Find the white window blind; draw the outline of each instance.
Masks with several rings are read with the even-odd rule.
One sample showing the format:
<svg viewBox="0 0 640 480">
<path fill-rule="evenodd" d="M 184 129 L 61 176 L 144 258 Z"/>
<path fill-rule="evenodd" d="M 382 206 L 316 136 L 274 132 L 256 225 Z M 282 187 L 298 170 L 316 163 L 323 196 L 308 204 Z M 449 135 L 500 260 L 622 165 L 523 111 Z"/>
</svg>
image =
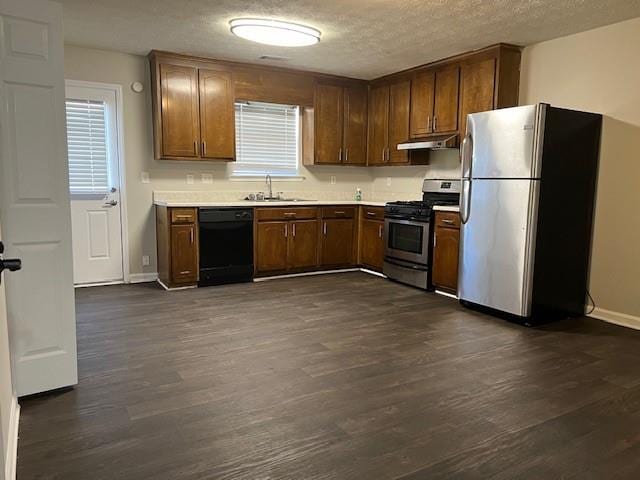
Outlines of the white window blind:
<svg viewBox="0 0 640 480">
<path fill-rule="evenodd" d="M 70 190 L 71 194 L 104 194 L 109 191 L 108 150 L 108 141 L 106 127 L 106 110 L 104 101 L 66 99 L 66 110 L 69 171 Z"/>
<path fill-rule="evenodd" d="M 273 176 L 297 176 L 298 169 L 299 107 L 290 105 L 254 102 L 237 102 L 235 106 L 236 138 L 236 161 L 234 165 L 234 175 L 241 176 L 259 176 L 269 174 Z"/>
</svg>

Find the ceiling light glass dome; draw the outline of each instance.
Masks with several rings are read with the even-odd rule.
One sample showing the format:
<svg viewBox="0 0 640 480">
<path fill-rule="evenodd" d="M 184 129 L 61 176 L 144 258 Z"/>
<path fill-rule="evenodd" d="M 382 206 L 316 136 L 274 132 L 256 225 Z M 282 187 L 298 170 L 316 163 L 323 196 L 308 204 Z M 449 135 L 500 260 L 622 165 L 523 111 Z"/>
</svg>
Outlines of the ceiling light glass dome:
<svg viewBox="0 0 640 480">
<path fill-rule="evenodd" d="M 275 20 L 250 18 L 240 18 L 229 21 L 230 27 L 232 33 L 239 37 L 256 42 L 270 45 L 292 47 L 307 46 L 317 44 L 320 40 L 321 32 L 314 28 L 298 24 Z"/>
</svg>

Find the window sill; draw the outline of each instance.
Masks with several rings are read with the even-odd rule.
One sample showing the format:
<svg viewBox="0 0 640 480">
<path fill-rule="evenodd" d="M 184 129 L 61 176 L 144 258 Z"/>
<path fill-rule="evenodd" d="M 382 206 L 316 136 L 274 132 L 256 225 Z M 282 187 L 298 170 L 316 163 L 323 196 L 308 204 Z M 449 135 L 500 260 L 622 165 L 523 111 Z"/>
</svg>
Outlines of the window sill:
<svg viewBox="0 0 640 480">
<path fill-rule="evenodd" d="M 266 175 L 256 176 L 233 175 L 228 178 L 232 181 L 245 182 L 260 182 L 264 183 L 266 180 Z M 293 176 L 284 176 L 272 175 L 271 178 L 272 182 L 297 182 L 305 180 L 306 177 L 297 175 Z"/>
</svg>

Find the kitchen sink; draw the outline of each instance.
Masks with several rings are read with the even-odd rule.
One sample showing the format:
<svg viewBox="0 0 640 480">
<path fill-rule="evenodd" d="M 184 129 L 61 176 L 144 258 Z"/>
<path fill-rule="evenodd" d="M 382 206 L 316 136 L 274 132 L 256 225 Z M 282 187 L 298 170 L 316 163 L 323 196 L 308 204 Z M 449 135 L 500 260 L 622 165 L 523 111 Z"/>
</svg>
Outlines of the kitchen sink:
<svg viewBox="0 0 640 480">
<path fill-rule="evenodd" d="M 255 199 L 251 200 L 247 199 L 244 200 L 255 202 L 266 202 L 264 203 L 273 202 L 292 202 L 311 201 L 315 201 L 317 200 L 312 200 L 296 198 L 265 198 L 263 199 Z"/>
</svg>

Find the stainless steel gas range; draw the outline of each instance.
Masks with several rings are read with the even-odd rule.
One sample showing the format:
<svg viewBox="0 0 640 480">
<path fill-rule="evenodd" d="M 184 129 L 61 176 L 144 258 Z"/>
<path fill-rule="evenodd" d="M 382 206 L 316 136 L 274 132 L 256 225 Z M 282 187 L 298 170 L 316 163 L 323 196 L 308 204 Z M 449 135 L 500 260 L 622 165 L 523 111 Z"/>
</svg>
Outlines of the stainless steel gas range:
<svg viewBox="0 0 640 480">
<path fill-rule="evenodd" d="M 383 271 L 386 276 L 392 279 L 427 290 L 430 286 L 431 250 L 431 234 L 432 208 L 436 205 L 458 205 L 460 194 L 460 180 L 442 179 L 425 179 L 423 183 L 423 201 L 395 202 L 390 202 L 385 205 L 385 255 Z"/>
</svg>

